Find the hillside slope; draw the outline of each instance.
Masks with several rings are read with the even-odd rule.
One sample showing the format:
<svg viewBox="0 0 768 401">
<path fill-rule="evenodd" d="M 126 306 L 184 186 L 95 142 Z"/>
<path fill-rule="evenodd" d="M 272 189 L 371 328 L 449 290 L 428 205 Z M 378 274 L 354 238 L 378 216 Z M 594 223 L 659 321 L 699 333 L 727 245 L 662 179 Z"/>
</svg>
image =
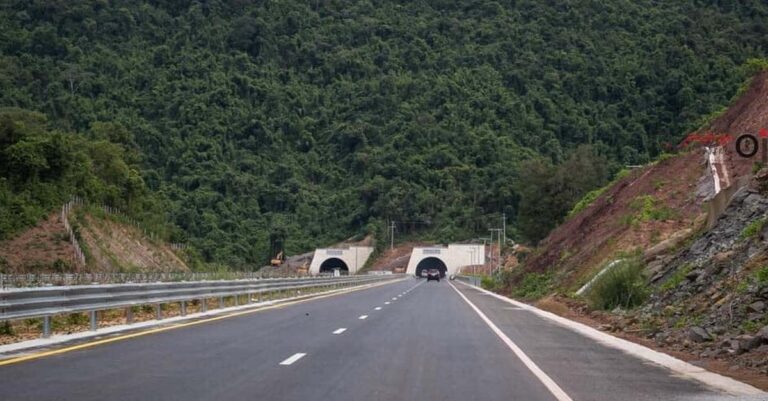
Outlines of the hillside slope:
<svg viewBox="0 0 768 401">
<path fill-rule="evenodd" d="M 703 157 L 696 151 L 674 156 L 648 166 L 633 170 L 610 186 L 584 210 L 574 215 L 550 233 L 535 252 L 526 260 L 525 270 L 542 272 L 554 270 L 562 274 L 560 278 L 565 286 L 579 285 L 604 264 L 622 254 L 629 254 L 652 246 L 673 237 L 697 229 L 697 217 L 700 221 L 702 199 L 695 194 L 696 184 L 704 173 Z"/>
<path fill-rule="evenodd" d="M 76 208 L 68 214 L 68 219 L 78 240 L 78 244 L 85 256 L 84 263 L 76 255 L 75 247 L 65 226 L 60 212 L 54 213 L 33 227 L 8 240 L 0 242 L 0 273 L 43 273 L 126 272 L 160 272 L 189 271 L 189 267 L 167 244 L 149 237 L 140 229 L 134 226 L 116 221 L 101 213 L 92 213 Z"/>
<path fill-rule="evenodd" d="M 207 261 L 261 265 L 282 245 L 289 254 L 303 253 L 361 232 L 384 234 L 387 220 L 398 220 L 401 233 L 430 228 L 440 242 L 476 237 L 501 216 L 517 214 L 519 161 L 540 155 L 558 163 L 579 145 L 592 144 L 615 163 L 643 164 L 724 102 L 741 81 L 735 71 L 747 58 L 762 56 L 768 46 L 765 24 L 768 8 L 763 1 L 725 2 L 630 0 L 564 2 L 469 0 L 415 2 L 388 0 L 369 2 L 329 1 L 306 2 L 217 0 L 188 2 L 172 1 L 8 0 L 0 8 L 0 104 L 44 112 L 58 129 L 86 132 L 96 123 L 110 122 L 126 128 L 143 155 L 141 176 L 151 190 L 164 195 L 172 220 Z"/>
<path fill-rule="evenodd" d="M 609 186 L 588 206 L 553 231 L 521 268 L 506 275 L 503 291 L 523 296 L 539 297 L 553 293 L 560 295 L 539 300 L 541 306 L 598 324 L 601 328 L 662 349 L 726 374 L 738 376 L 764 388 L 768 385 L 768 295 L 768 168 L 761 168 L 757 158 L 746 159 L 738 155 L 733 140 L 723 147 L 723 163 L 717 167 L 721 182 L 732 184 L 715 197 L 712 170 L 707 164 L 705 144 L 695 143 L 682 153 L 634 171 Z M 644 286 L 649 298 L 636 307 L 599 311 L 591 288 L 584 291 L 586 299 L 575 294 L 577 290 L 604 269 L 610 274 L 614 260 L 637 260 L 643 268 Z M 757 133 L 768 126 L 768 71 L 754 76 L 744 93 L 720 116 L 698 132 L 720 134 Z M 544 290 L 525 292 L 532 277 L 545 277 Z M 564 311 L 559 303 L 569 305 L 572 311 Z M 724 203 L 719 207 L 710 207 L 718 199 Z M 596 283 L 612 280 L 597 278 Z"/>
</svg>

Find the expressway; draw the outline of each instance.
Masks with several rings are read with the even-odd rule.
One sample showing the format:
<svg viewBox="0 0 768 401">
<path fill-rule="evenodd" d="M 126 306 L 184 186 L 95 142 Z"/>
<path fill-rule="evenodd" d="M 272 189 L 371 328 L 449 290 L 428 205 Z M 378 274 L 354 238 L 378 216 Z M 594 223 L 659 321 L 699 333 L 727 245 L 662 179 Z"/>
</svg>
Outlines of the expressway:
<svg viewBox="0 0 768 401">
<path fill-rule="evenodd" d="M 735 399 L 712 387 L 597 342 L 549 320 L 462 283 L 407 279 L 371 288 L 140 336 L 0 366 L 0 400 L 15 400 L 405 400 L 436 401 L 449 400 L 518 400 L 522 401 L 613 400 L 684 400 Z M 763 394 L 737 398 L 753 400 L 767 399 Z"/>
</svg>

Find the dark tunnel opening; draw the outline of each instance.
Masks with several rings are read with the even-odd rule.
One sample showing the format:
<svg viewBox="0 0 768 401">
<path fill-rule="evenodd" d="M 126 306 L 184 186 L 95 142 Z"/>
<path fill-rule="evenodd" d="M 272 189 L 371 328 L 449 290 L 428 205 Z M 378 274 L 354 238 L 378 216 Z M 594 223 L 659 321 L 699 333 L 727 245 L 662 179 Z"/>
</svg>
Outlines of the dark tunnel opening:
<svg viewBox="0 0 768 401">
<path fill-rule="evenodd" d="M 340 274 L 349 274 L 349 268 L 345 262 L 338 258 L 329 258 L 323 262 L 320 266 L 319 271 L 321 273 L 332 273 L 333 271 L 338 269 L 340 272 Z"/>
<path fill-rule="evenodd" d="M 428 257 L 418 262 L 415 273 L 417 277 L 422 277 L 422 270 L 434 269 L 438 269 L 440 272 L 440 276 L 444 278 L 447 273 L 447 267 L 443 261 L 438 258 L 434 257 Z"/>
</svg>

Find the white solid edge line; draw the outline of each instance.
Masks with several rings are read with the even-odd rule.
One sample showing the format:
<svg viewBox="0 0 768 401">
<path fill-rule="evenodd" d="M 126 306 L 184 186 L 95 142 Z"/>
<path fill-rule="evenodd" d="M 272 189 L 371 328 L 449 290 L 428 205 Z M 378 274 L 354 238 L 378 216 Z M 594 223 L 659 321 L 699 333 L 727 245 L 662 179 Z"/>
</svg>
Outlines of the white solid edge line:
<svg viewBox="0 0 768 401">
<path fill-rule="evenodd" d="M 734 395 L 762 395 L 766 393 L 750 385 L 706 370 L 688 363 L 664 353 L 654 350 L 633 342 L 619 338 L 593 328 L 584 324 L 567 319 L 553 313 L 545 311 L 530 305 L 517 301 L 469 284 L 461 282 L 463 284 L 475 288 L 501 300 L 555 322 L 560 325 L 607 346 L 617 349 L 631 355 L 657 364 L 707 385 Z"/>
<path fill-rule="evenodd" d="M 338 329 L 334 331 L 333 330 L 333 334 L 340 334 L 346 331 L 348 329 L 344 328 L 340 328 Z"/>
<path fill-rule="evenodd" d="M 452 284 L 449 283 L 457 293 L 480 317 L 490 328 L 512 351 L 523 363 L 553 395 L 559 401 L 574 401 L 542 370 L 508 337 L 481 311 L 463 294 Z"/>
<path fill-rule="evenodd" d="M 369 316 L 367 315 L 362 315 L 358 318 L 361 320 L 364 320 L 365 319 Z"/>
<path fill-rule="evenodd" d="M 306 353 L 297 353 L 281 362 L 280 361 L 280 365 L 288 366 L 294 363 L 305 356 L 306 356 Z"/>
</svg>

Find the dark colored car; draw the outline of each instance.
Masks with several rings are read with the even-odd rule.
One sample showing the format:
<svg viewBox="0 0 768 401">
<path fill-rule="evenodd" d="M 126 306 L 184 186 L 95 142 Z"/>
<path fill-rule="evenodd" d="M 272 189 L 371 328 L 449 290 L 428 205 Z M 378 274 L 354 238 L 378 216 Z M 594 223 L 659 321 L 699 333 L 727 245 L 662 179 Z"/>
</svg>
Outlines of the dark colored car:
<svg viewBox="0 0 768 401">
<path fill-rule="evenodd" d="M 439 282 L 440 280 L 440 274 L 439 270 L 435 269 L 429 269 L 427 273 L 427 281 L 435 280 Z"/>
</svg>

